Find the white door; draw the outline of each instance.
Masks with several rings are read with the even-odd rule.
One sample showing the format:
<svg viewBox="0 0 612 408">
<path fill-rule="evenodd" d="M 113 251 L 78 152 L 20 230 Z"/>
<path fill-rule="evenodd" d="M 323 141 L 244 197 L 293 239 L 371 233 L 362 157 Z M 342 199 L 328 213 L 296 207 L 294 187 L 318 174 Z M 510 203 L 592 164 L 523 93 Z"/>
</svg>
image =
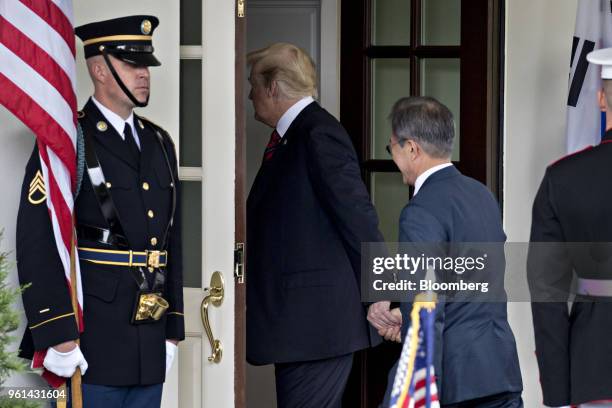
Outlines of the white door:
<svg viewBox="0 0 612 408">
<path fill-rule="evenodd" d="M 163 408 L 225 408 L 234 406 L 234 241 L 235 119 L 235 38 L 234 29 L 235 5 L 232 0 L 184 0 L 180 1 L 154 0 L 107 0 L 103 2 L 74 1 L 76 25 L 94 21 L 134 14 L 153 14 L 161 20 L 152 43 L 163 66 L 151 68 L 152 86 L 150 105 L 138 112 L 163 127 L 172 135 L 179 153 L 181 167 L 183 224 L 186 340 L 182 342 L 171 373 L 164 386 Z M 221 341 L 223 352 L 220 363 L 210 362 L 211 348 L 201 317 L 201 306 L 214 271 L 220 271 L 225 279 L 224 298 L 220 307 L 209 306 L 209 315 L 213 336 Z M 92 90 L 81 51 L 77 57 L 79 106 L 83 105 Z"/>
</svg>

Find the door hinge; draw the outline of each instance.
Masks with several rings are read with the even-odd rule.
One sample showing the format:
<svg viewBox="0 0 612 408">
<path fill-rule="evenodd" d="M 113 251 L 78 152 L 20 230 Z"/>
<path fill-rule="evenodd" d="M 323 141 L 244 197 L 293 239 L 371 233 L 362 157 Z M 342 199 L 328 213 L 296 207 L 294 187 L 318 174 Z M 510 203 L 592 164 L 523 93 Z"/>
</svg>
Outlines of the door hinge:
<svg viewBox="0 0 612 408">
<path fill-rule="evenodd" d="M 245 16 L 245 1 L 247 0 L 237 0 L 237 13 L 239 18 L 244 18 Z"/>
<path fill-rule="evenodd" d="M 244 274 L 244 243 L 236 243 L 234 253 L 234 276 L 238 284 L 243 284 L 245 277 Z"/>
</svg>

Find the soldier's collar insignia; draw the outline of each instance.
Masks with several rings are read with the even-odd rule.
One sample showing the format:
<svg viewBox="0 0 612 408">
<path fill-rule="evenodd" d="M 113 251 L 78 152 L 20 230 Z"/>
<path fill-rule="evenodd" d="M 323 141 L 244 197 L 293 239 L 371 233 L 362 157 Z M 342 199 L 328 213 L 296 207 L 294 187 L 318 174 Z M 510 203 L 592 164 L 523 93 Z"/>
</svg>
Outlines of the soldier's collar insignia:
<svg viewBox="0 0 612 408">
<path fill-rule="evenodd" d="M 99 121 L 96 126 L 99 131 L 103 132 L 107 130 L 108 128 L 108 127 L 107 123 L 103 121 Z"/>
<path fill-rule="evenodd" d="M 77 114 L 77 118 L 79 118 L 79 119 L 84 117 L 85 115 L 84 111 L 78 111 Z"/>
<path fill-rule="evenodd" d="M 142 21 L 141 26 L 141 30 L 142 34 L 147 35 L 149 35 L 151 32 L 152 28 L 152 24 L 150 20 L 146 19 Z"/>
<path fill-rule="evenodd" d="M 140 128 L 143 129 L 144 129 L 144 125 L 140 119 L 138 119 L 138 123 Z"/>
<path fill-rule="evenodd" d="M 40 170 L 38 170 L 31 182 L 30 185 L 28 197 L 28 200 L 31 204 L 36 205 L 40 204 L 45 201 L 47 196 L 44 181 L 42 174 Z"/>
</svg>

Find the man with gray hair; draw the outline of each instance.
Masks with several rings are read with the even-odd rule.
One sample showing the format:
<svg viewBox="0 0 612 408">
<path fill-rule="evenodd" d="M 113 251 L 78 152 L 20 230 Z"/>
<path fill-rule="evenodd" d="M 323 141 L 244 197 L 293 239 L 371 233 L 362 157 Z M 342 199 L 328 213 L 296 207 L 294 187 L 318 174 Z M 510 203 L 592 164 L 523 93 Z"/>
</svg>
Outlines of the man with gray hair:
<svg viewBox="0 0 612 408">
<path fill-rule="evenodd" d="M 391 112 L 392 134 L 387 150 L 402 173 L 404 183 L 415 187 L 414 195 L 400 215 L 399 242 L 463 242 L 504 243 L 506 237 L 502 227 L 498 204 L 489 190 L 479 182 L 461 174 L 451 162 L 454 133 L 453 117 L 448 108 L 433 98 L 423 97 L 408 97 L 396 102 Z M 440 302 L 436 308 L 434 369 L 442 407 L 451 408 L 473 407 L 486 408 L 518 408 L 523 406 L 521 397 L 522 383 L 514 337 L 507 321 L 506 303 L 464 302 Z M 405 339 L 408 328 L 406 323 L 413 304 L 407 302 L 391 312 L 404 318 L 404 324 L 392 326 L 374 325 L 386 339 Z M 391 371 L 387 400 L 396 369 Z"/>
<path fill-rule="evenodd" d="M 361 243 L 382 241 L 376 213 L 361 177 L 359 164 L 350 138 L 339 122 L 316 102 L 316 71 L 311 58 L 300 48 L 288 43 L 278 43 L 249 54 L 251 92 L 249 96 L 254 106 L 256 119 L 274 129 L 247 202 L 247 243 L 249 266 L 247 285 L 247 360 L 255 365 L 274 364 L 278 407 L 327 408 L 340 407 L 343 393 L 351 369 L 354 352 L 377 344 L 381 338 L 368 325 L 360 294 Z"/>
</svg>

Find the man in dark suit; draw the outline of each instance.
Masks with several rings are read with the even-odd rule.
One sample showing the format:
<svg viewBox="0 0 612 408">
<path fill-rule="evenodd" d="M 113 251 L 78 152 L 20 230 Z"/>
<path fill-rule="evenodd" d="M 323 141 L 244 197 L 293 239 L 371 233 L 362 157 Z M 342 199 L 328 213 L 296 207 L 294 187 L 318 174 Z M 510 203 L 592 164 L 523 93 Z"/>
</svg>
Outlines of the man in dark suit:
<svg viewBox="0 0 612 408">
<path fill-rule="evenodd" d="M 177 158 L 170 136 L 161 128 L 132 111 L 135 106 L 146 106 L 149 95 L 149 66 L 161 65 L 153 54 L 151 37 L 159 19 L 152 16 L 132 16 L 89 24 L 76 28 L 76 33 L 84 41 L 86 62 L 94 85 L 94 94 L 78 114 L 78 123 L 83 132 L 84 156 L 78 158 L 84 167 L 75 202 L 75 216 L 83 293 L 83 314 L 84 332 L 79 334 L 62 264 L 53 235 L 38 151 L 36 147 L 26 168 L 17 223 L 17 258 L 20 283 L 32 285 L 22 293 L 28 324 L 20 349 L 22 357 L 31 358 L 35 350 L 46 351 L 43 367 L 60 377 L 70 377 L 78 366 L 83 374 L 83 404 L 89 408 L 146 408 L 160 406 L 163 382 L 174 355 L 177 342 L 184 338 L 182 283 L 181 219 L 179 214 Z"/>
<path fill-rule="evenodd" d="M 499 243 L 500 248 L 505 240 L 498 204 L 488 189 L 478 181 L 462 175 L 450 162 L 454 136 L 454 125 L 452 115 L 448 108 L 432 98 L 422 97 L 401 98 L 394 106 L 390 117 L 393 132 L 388 150 L 402 174 L 404 183 L 415 187 L 414 196 L 401 212 L 399 241 L 406 243 Z M 448 408 L 469 407 L 490 407 L 509 408 L 522 407 L 521 393 L 522 383 L 514 337 L 507 321 L 506 302 L 499 302 L 440 302 L 436 308 L 434 364 L 441 405 Z M 399 307 L 405 324 L 409 319 L 412 303 L 406 302 Z M 398 327 L 380 329 L 387 339 L 398 339 Z M 409 324 L 401 326 L 401 338 L 405 339 Z M 391 370 L 388 397 L 396 369 Z"/>
<path fill-rule="evenodd" d="M 275 364 L 277 399 L 279 408 L 294 407 L 331 408 L 339 406 L 352 364 L 353 352 L 375 345 L 379 339 L 375 332 L 370 333 L 364 308 L 360 299 L 360 243 L 382 241 L 376 213 L 361 178 L 359 164 L 350 138 L 339 122 L 313 99 L 317 97 L 315 67 L 310 57 L 298 47 L 285 43 L 278 43 L 249 54 L 251 98 L 257 119 L 274 129 L 247 202 L 247 240 L 248 262 L 247 297 L 247 359 L 252 365 Z"/>
<path fill-rule="evenodd" d="M 612 342 L 610 338 L 612 323 L 612 270 L 610 266 L 612 234 L 612 191 L 610 177 L 612 173 L 612 47 L 592 52 L 587 57 L 591 63 L 602 65 L 603 89 L 599 91 L 599 105 L 606 114 L 606 132 L 600 144 L 567 156 L 552 164 L 547 168 L 533 205 L 528 271 L 529 284 L 533 300 L 532 310 L 536 347 L 544 404 L 553 407 L 575 405 L 582 407 L 612 407 Z M 573 300 L 570 313 L 567 301 Z M 575 286 L 571 283 L 575 272 L 576 277 Z"/>
</svg>

